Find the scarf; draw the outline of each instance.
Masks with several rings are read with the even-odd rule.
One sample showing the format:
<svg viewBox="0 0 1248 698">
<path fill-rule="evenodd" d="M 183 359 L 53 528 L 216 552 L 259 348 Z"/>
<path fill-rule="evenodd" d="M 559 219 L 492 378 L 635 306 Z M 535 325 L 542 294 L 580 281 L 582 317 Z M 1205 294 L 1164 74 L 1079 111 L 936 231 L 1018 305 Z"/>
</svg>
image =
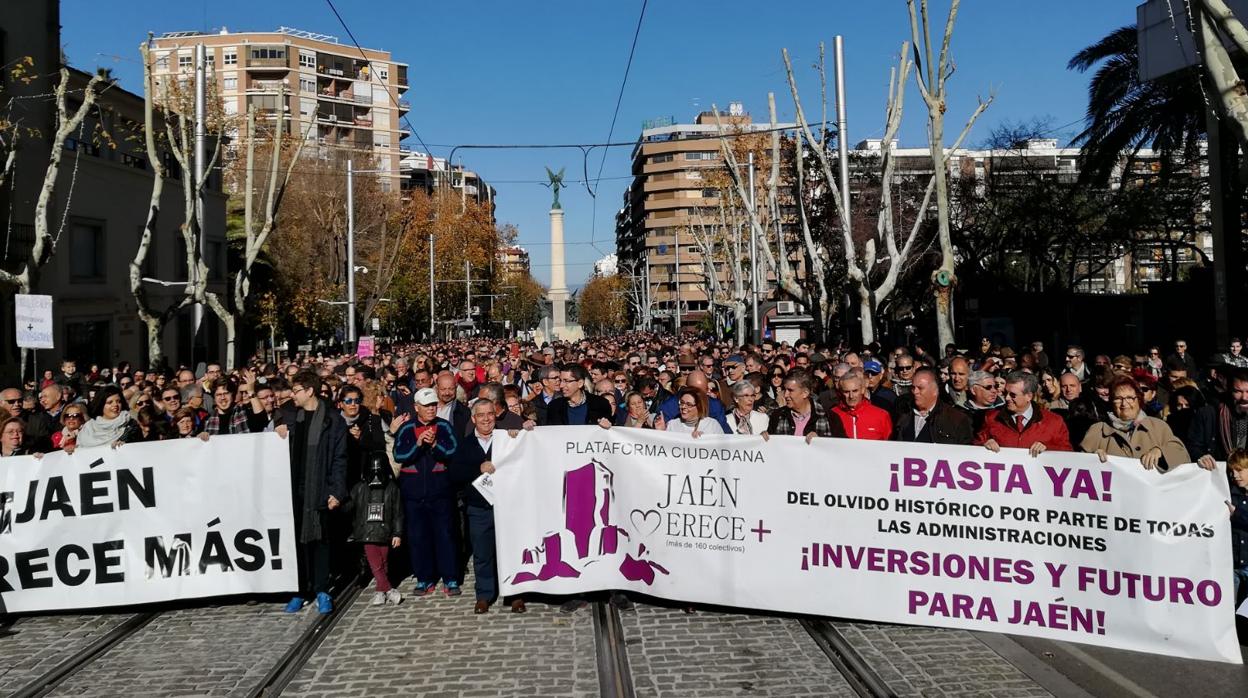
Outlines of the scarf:
<svg viewBox="0 0 1248 698">
<path fill-rule="evenodd" d="M 1134 420 L 1122 420 L 1112 412 L 1107 415 L 1107 422 L 1115 429 L 1130 435 L 1140 422 L 1144 416 L 1142 411 Z"/>
<path fill-rule="evenodd" d="M 734 411 L 737 419 L 737 434 L 752 434 L 752 426 L 750 422 L 750 414 L 748 413 L 743 415 L 738 411 Z"/>
<path fill-rule="evenodd" d="M 91 419 L 80 429 L 77 439 L 77 446 L 82 447 L 89 447 L 105 445 L 110 445 L 120 439 L 125 434 L 132 415 L 127 411 L 122 411 L 118 416 L 110 420 L 101 416 Z"/>
<path fill-rule="evenodd" d="M 298 534 L 301 543 L 311 542 L 321 540 L 323 536 L 318 501 L 320 490 L 318 481 L 323 475 L 323 469 L 317 462 L 318 446 L 324 426 L 327 411 L 324 400 L 318 400 L 318 405 L 315 411 L 310 412 L 300 408 L 296 419 L 300 422 L 306 421 L 307 432 L 303 471 L 304 483 L 302 502 L 295 503 L 303 509 L 302 527 Z"/>
</svg>

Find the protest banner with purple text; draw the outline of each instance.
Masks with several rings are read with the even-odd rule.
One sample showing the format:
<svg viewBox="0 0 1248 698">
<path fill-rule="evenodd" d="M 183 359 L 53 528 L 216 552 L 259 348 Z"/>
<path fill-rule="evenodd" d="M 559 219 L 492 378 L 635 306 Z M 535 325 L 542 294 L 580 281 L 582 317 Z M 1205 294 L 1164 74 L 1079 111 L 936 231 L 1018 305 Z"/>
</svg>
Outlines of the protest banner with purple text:
<svg viewBox="0 0 1248 698">
<path fill-rule="evenodd" d="M 208 442 L 193 439 L 77 449 L 72 455 L 58 451 L 41 457 L 19 456 L 4 458 L 0 470 L 0 613 L 103 607 L 232 594 L 292 591 L 298 584 L 287 443 L 274 433 L 212 437 Z"/>
<path fill-rule="evenodd" d="M 618 588 L 673 600 L 814 615 L 1011 633 L 1200 659 L 1241 662 L 1234 626 L 1226 473 L 1184 465 L 1166 473 L 1145 470 L 1137 460 L 1051 452 L 1032 458 L 1023 450 L 829 439 L 700 437 L 626 428 L 554 427 L 494 437 L 495 472 L 475 484 L 495 505 L 497 556 L 502 593 L 570 594 Z"/>
</svg>

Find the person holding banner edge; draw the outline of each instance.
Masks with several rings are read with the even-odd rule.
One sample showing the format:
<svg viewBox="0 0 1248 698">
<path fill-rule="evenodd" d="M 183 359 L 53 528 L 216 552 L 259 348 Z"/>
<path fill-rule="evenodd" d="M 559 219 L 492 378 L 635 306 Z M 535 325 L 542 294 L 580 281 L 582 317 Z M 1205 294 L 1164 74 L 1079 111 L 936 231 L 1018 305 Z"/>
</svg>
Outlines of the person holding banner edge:
<svg viewBox="0 0 1248 698">
<path fill-rule="evenodd" d="M 346 498 L 346 424 L 339 413 L 318 397 L 322 380 L 313 371 L 301 371 L 292 380 L 292 400 L 278 409 L 276 432 L 289 442 L 294 524 L 298 539 L 299 589 L 284 609 L 291 614 L 302 609 L 309 594 L 314 595 L 319 613 L 328 615 L 334 608 L 328 592 L 330 571 L 329 518 Z"/>
</svg>

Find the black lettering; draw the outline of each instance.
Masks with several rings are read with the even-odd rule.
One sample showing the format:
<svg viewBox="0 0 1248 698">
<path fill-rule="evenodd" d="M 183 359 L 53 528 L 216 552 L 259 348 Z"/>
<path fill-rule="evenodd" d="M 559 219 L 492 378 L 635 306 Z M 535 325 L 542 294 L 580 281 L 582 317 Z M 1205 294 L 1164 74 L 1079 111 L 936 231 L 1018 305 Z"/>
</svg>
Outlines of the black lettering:
<svg viewBox="0 0 1248 698">
<path fill-rule="evenodd" d="M 34 518 L 35 512 L 35 501 L 37 490 L 38 480 L 31 480 L 29 485 L 25 508 L 17 515 L 16 523 L 25 523 L 30 521 Z"/>
<path fill-rule="evenodd" d="M 93 554 L 95 565 L 95 578 L 97 584 L 117 583 L 124 582 L 124 571 L 120 570 L 122 562 L 120 552 L 124 551 L 124 540 L 113 540 L 93 544 Z M 119 553 L 115 555 L 111 553 Z"/>
<path fill-rule="evenodd" d="M 117 470 L 119 510 L 130 510 L 130 497 L 132 493 L 144 508 L 154 508 L 156 504 L 153 476 L 153 468 L 149 466 L 142 469 L 143 481 L 141 485 L 135 477 L 133 472 L 128 470 Z"/>
<path fill-rule="evenodd" d="M 96 514 L 109 513 L 113 511 L 113 503 L 108 500 L 109 491 L 107 485 L 112 475 L 106 471 L 94 471 L 80 474 L 80 483 L 81 515 L 85 516 Z"/>
<path fill-rule="evenodd" d="M 46 520 L 51 510 L 59 510 L 63 517 L 70 518 L 76 515 L 62 477 L 55 476 L 48 479 L 45 490 L 42 510 L 40 514 L 40 520 Z"/>
<path fill-rule="evenodd" d="M 199 572 L 203 575 L 209 565 L 217 565 L 223 573 L 233 571 L 233 567 L 221 535 L 219 531 L 208 531 L 205 537 L 204 547 L 199 562 Z"/>
<path fill-rule="evenodd" d="M 235 549 L 239 552 L 239 557 L 234 558 L 234 564 L 242 571 L 253 572 L 262 568 L 265 562 L 265 554 L 263 548 L 255 543 L 263 539 L 262 533 L 252 529 L 244 529 L 237 532 L 234 541 Z"/>
<path fill-rule="evenodd" d="M 145 558 L 148 578 L 152 577 L 154 572 L 159 571 L 162 577 L 167 578 L 176 574 L 180 576 L 189 573 L 189 551 L 191 543 L 191 534 L 182 533 L 173 535 L 174 542 L 170 548 L 165 548 L 163 536 L 152 536 L 145 538 Z"/>
<path fill-rule="evenodd" d="M 15 555 L 15 565 L 17 569 L 20 586 L 24 589 L 46 588 L 53 586 L 53 577 L 44 574 L 48 572 L 48 565 L 46 559 L 49 553 L 47 548 L 34 550 L 20 552 Z"/>
<path fill-rule="evenodd" d="M 5 593 L 14 592 L 13 588 L 6 579 L 9 572 L 9 563 L 7 558 L 3 556 L 0 556 L 0 593 Z"/>
<path fill-rule="evenodd" d="M 90 576 L 89 566 L 79 567 L 77 573 L 70 573 L 69 568 L 69 559 L 70 555 L 77 557 L 79 561 L 88 560 L 90 556 L 84 548 L 75 544 L 69 544 L 59 548 L 55 556 L 55 563 L 56 577 L 64 584 L 70 586 L 77 586 L 85 582 Z"/>
</svg>

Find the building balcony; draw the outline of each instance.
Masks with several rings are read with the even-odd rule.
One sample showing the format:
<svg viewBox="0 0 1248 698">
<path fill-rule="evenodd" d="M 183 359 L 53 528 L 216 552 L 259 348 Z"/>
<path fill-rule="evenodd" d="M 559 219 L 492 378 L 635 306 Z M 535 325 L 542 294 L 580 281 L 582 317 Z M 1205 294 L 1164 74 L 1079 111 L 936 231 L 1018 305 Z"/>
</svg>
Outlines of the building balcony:
<svg viewBox="0 0 1248 698">
<path fill-rule="evenodd" d="M 399 110 L 401 114 L 409 112 L 411 108 L 410 102 L 407 100 L 401 99 L 397 101 Z"/>
<path fill-rule="evenodd" d="M 249 69 L 289 69 L 289 63 L 287 58 L 249 58 L 246 59 L 246 67 Z"/>
</svg>

